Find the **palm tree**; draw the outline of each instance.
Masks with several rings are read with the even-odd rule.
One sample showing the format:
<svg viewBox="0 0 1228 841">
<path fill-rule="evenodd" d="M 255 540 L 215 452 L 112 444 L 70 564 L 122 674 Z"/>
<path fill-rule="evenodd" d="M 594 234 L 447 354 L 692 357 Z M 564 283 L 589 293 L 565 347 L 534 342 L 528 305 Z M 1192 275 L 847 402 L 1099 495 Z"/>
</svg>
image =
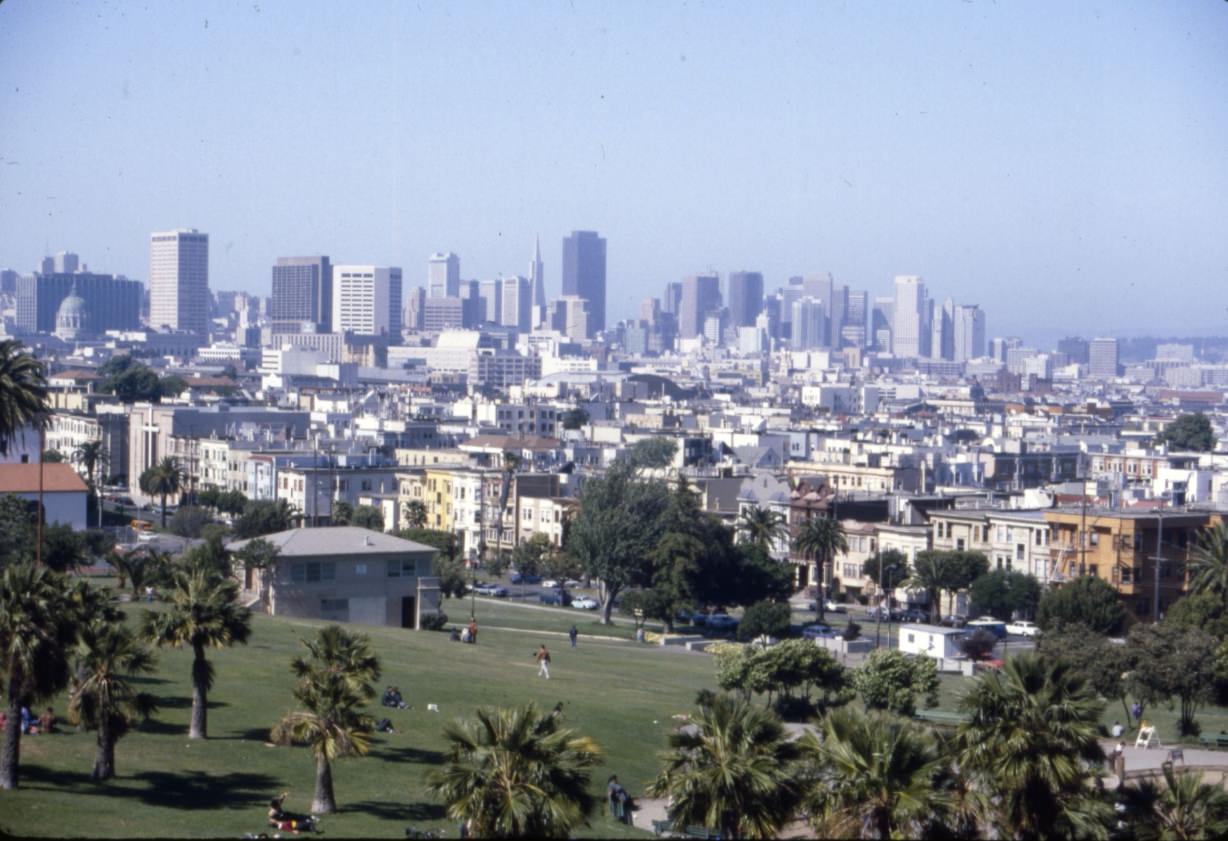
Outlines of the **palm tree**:
<svg viewBox="0 0 1228 841">
<path fill-rule="evenodd" d="M 102 527 L 102 494 L 97 475 L 98 468 L 107 463 L 107 455 L 104 449 L 102 440 L 85 442 L 73 452 L 73 459 L 85 468 L 89 484 L 96 497 L 98 508 L 98 526 Z"/>
<path fill-rule="evenodd" d="M 91 778 L 96 781 L 107 780 L 115 776 L 115 749 L 117 741 L 127 733 L 134 722 L 143 721 L 156 707 L 153 697 L 136 689 L 128 676 L 147 674 L 154 670 L 154 658 L 142 640 L 118 618 L 98 616 L 81 628 L 77 649 L 77 668 L 69 703 L 70 720 L 97 732 L 97 747 Z"/>
<path fill-rule="evenodd" d="M 146 612 L 143 622 L 143 634 L 157 645 L 190 646 L 194 654 L 192 673 L 193 701 L 189 738 L 207 739 L 207 694 L 212 685 L 214 673 L 212 665 L 205 657 L 206 647 L 222 648 L 238 643 L 245 643 L 250 635 L 250 611 L 237 603 L 238 584 L 199 567 L 191 572 L 175 570 L 170 595 L 171 608 L 160 614 Z"/>
<path fill-rule="evenodd" d="M 168 495 L 180 493 L 184 484 L 184 474 L 174 457 L 165 457 L 157 464 L 145 470 L 139 478 L 139 488 L 148 495 L 161 497 L 161 526 L 164 530 L 166 526 L 166 507 Z"/>
<path fill-rule="evenodd" d="M 952 802 L 942 783 L 949 774 L 949 763 L 932 734 L 901 717 L 883 713 L 865 714 L 852 708 L 830 711 L 821 724 L 821 739 L 808 731 L 800 741 L 801 751 L 814 770 L 807 796 L 813 829 L 822 837 L 893 839 L 897 837 L 921 837 L 930 826 L 940 826 Z"/>
<path fill-rule="evenodd" d="M 63 577 L 44 567 L 25 562 L 7 565 L 0 573 L 0 662 L 6 695 L 6 723 L 3 746 L 0 750 L 0 789 L 12 789 L 18 786 L 21 727 L 20 709 L 53 695 L 67 685 L 69 679 L 68 652 L 74 641 L 73 612 L 68 605 L 67 590 Z"/>
<path fill-rule="evenodd" d="M 1228 599 L 1228 525 L 1222 522 L 1202 530 L 1197 536 L 1189 557 L 1190 592 L 1195 593 L 1207 592 L 1223 600 Z"/>
<path fill-rule="evenodd" d="M 1165 783 L 1162 787 L 1148 780 L 1119 788 L 1119 798 L 1125 809 L 1123 816 L 1132 838 L 1142 841 L 1195 841 L 1199 839 L 1228 837 L 1228 796 L 1222 787 L 1204 783 L 1202 772 L 1186 771 L 1178 774 L 1171 763 L 1163 763 L 1162 768 Z"/>
<path fill-rule="evenodd" d="M 423 528 L 427 520 L 427 511 L 424 503 L 419 500 L 411 500 L 404 506 L 404 515 L 407 527 L 412 528 Z"/>
<path fill-rule="evenodd" d="M 722 694 L 700 708 L 692 724 L 673 732 L 668 738 L 669 750 L 663 756 L 665 766 L 648 789 L 653 796 L 670 798 L 668 816 L 675 827 L 701 825 L 718 831 L 722 838 L 773 838 L 790 821 L 800 801 L 801 788 L 795 764 L 800 751 L 773 714 Z"/>
<path fill-rule="evenodd" d="M 532 703 L 518 708 L 479 708 L 473 721 L 453 721 L 444 727 L 444 738 L 451 744 L 449 765 L 428 774 L 428 788 L 446 803 L 448 818 L 469 823 L 470 836 L 504 838 L 565 838 L 594 811 L 597 800 L 590 791 L 591 770 L 601 759 L 601 750 L 592 739 L 562 727 L 556 716 L 542 715 Z"/>
<path fill-rule="evenodd" d="M 1009 659 L 1001 671 L 984 673 L 959 703 L 971 719 L 959 728 L 959 765 L 994 804 L 996 832 L 1002 838 L 1099 837 L 1105 833 L 1104 803 L 1094 796 L 1090 766 L 1105 759 L 1098 737 L 1098 726 L 1104 706 L 1093 689 L 1064 662 L 1049 660 L 1033 654 L 1023 654 Z"/>
<path fill-rule="evenodd" d="M 945 556 L 940 552 L 919 552 L 915 558 L 913 571 L 906 581 L 912 587 L 922 589 L 926 591 L 931 617 L 931 622 L 937 624 L 941 617 L 940 595 L 948 582 L 944 562 Z"/>
<path fill-rule="evenodd" d="M 307 709 L 286 714 L 272 729 L 271 737 L 274 742 L 307 744 L 311 747 L 316 760 L 315 792 L 311 808 L 312 813 L 328 814 L 337 810 L 330 761 L 347 756 L 362 756 L 368 752 L 374 724 L 372 717 L 358 711 L 377 694 L 372 682 L 379 680 L 380 668 L 366 635 L 348 633 L 335 624 L 320 630 L 315 640 L 302 640 L 310 653 L 309 657 L 295 657 L 290 666 L 298 679 L 293 695 Z"/>
<path fill-rule="evenodd" d="M 833 518 L 824 516 L 813 516 L 805 522 L 794 542 L 795 548 L 816 561 L 816 584 L 817 588 L 816 609 L 820 618 L 824 617 L 824 589 L 823 585 L 828 567 L 838 552 L 848 552 L 848 547 L 844 530 L 841 524 Z"/>
<path fill-rule="evenodd" d="M 774 544 L 788 532 L 785 517 L 778 512 L 761 506 L 754 506 L 745 510 L 740 517 L 737 526 L 738 530 L 745 534 L 747 540 L 763 549 L 765 553 L 769 553 Z"/>
<path fill-rule="evenodd" d="M 11 339 L 0 341 L 0 455 L 7 455 L 17 436 L 21 434 L 24 428 L 31 425 L 40 426 L 45 422 L 47 411 L 47 387 L 43 366 L 33 355 L 24 351 L 21 342 Z"/>
</svg>

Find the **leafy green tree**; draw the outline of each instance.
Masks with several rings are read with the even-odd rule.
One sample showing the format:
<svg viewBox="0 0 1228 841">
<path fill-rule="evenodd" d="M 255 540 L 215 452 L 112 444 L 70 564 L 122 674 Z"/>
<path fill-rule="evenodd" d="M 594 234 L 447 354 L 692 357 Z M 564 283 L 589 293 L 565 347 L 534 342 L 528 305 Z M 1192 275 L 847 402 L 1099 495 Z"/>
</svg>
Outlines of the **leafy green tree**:
<svg viewBox="0 0 1228 841">
<path fill-rule="evenodd" d="M 425 504 L 419 500 L 411 500 L 405 504 L 403 511 L 403 517 L 408 527 L 421 529 L 425 527 L 428 514 Z"/>
<path fill-rule="evenodd" d="M 940 596 L 942 592 L 957 592 L 969 588 L 973 581 L 989 571 L 989 563 L 984 554 L 978 552 L 934 550 L 925 550 L 917 553 L 909 583 L 926 591 L 928 597 L 931 620 L 936 625 L 941 617 Z"/>
<path fill-rule="evenodd" d="M 737 636 L 740 641 L 749 641 L 764 635 L 779 638 L 785 637 L 789 631 L 791 620 L 791 610 L 788 603 L 780 602 L 760 601 L 746 608 L 738 627 Z"/>
<path fill-rule="evenodd" d="M 47 399 L 47 385 L 43 365 L 31 354 L 25 351 L 21 342 L 13 339 L 0 340 L 0 455 L 7 455 L 12 445 L 28 426 L 44 426 L 49 410 Z"/>
<path fill-rule="evenodd" d="M 1035 577 L 1022 572 L 1010 570 L 993 570 L 975 579 L 968 588 L 974 608 L 974 615 L 989 615 L 1009 620 L 1015 617 L 1030 618 L 1034 615 L 1040 598 L 1040 585 Z"/>
<path fill-rule="evenodd" d="M 1037 653 L 1050 660 L 1060 660 L 1091 687 L 1102 699 L 1120 701 L 1126 721 L 1131 717 L 1127 701 L 1128 685 L 1123 676 L 1131 670 L 1132 657 L 1127 647 L 1113 642 L 1080 626 L 1073 626 L 1068 629 L 1044 634 L 1038 638 Z"/>
<path fill-rule="evenodd" d="M 737 529 L 744 539 L 761 547 L 765 552 L 769 552 L 777 542 L 786 538 L 788 534 L 787 520 L 781 513 L 765 507 L 753 506 L 743 511 L 738 520 Z"/>
<path fill-rule="evenodd" d="M 1195 718 L 1200 706 L 1211 699 L 1214 687 L 1216 639 L 1201 629 L 1188 629 L 1162 623 L 1158 625 L 1136 625 L 1131 630 L 1127 641 L 1134 665 L 1130 672 L 1130 684 L 1135 694 L 1148 703 L 1167 703 L 1176 698 L 1180 706 L 1179 728 L 1182 735 L 1196 734 L 1199 730 Z"/>
<path fill-rule="evenodd" d="M 192 538 L 197 538 L 201 536 L 203 528 L 211 522 L 211 518 L 205 508 L 196 506 L 183 506 L 177 510 L 171 519 L 169 526 L 170 532 L 181 537 Z"/>
<path fill-rule="evenodd" d="M 231 572 L 232 560 L 230 552 L 226 547 L 221 536 L 215 534 L 209 539 L 188 548 L 176 561 L 175 567 L 190 573 L 200 570 L 212 576 L 227 578 Z"/>
<path fill-rule="evenodd" d="M 170 609 L 163 613 L 146 612 L 143 622 L 143 635 L 155 644 L 191 648 L 194 654 L 192 671 L 193 699 L 189 739 L 207 739 L 207 695 L 213 684 L 214 668 L 205 655 L 208 648 L 222 648 L 246 643 L 250 635 L 250 612 L 237 603 L 238 588 L 236 583 L 202 569 L 191 571 L 177 570 L 173 575 L 173 587 L 169 595 Z"/>
<path fill-rule="evenodd" d="M 671 464 L 677 452 L 677 442 L 671 438 L 659 437 L 640 440 L 634 443 L 629 450 L 623 460 L 627 464 L 637 470 L 663 469 Z"/>
<path fill-rule="evenodd" d="M 1164 614 L 1164 624 L 1188 628 L 1202 629 L 1219 640 L 1228 639 L 1228 599 L 1208 592 L 1201 592 L 1182 597 L 1172 604 Z"/>
<path fill-rule="evenodd" d="M 1221 522 L 1213 526 L 1202 530 L 1197 536 L 1189 553 L 1188 570 L 1190 592 L 1196 594 L 1207 594 L 1218 598 L 1221 603 L 1228 601 L 1228 524 Z"/>
<path fill-rule="evenodd" d="M 167 502 L 168 496 L 180 494 L 186 481 L 185 474 L 174 457 L 166 457 L 155 465 L 145 470 L 139 478 L 139 487 L 145 494 L 161 497 L 161 528 L 166 529 Z"/>
<path fill-rule="evenodd" d="M 69 677 L 69 650 L 75 639 L 75 628 L 67 597 L 67 586 L 62 576 L 45 567 L 24 562 L 7 565 L 0 573 L 0 662 L 5 692 L 6 724 L 3 745 L 0 749 L 0 789 L 13 789 L 18 786 L 21 731 L 20 712 L 22 706 L 32 706 L 39 701 L 53 696 L 67 685 Z"/>
<path fill-rule="evenodd" d="M 825 616 L 823 583 L 826 579 L 828 567 L 834 560 L 837 553 L 848 551 L 847 541 L 842 525 L 832 517 L 816 516 L 806 521 L 802 526 L 794 542 L 795 549 L 815 561 L 817 570 L 816 581 L 817 588 L 816 607 L 819 618 Z"/>
<path fill-rule="evenodd" d="M 1182 414 L 1156 436 L 1157 443 L 1167 445 L 1170 450 L 1209 452 L 1215 448 L 1216 438 L 1210 421 L 1204 413 Z"/>
<path fill-rule="evenodd" d="M 96 781 L 111 779 L 115 774 L 115 751 L 118 740 L 128 733 L 134 723 L 143 722 L 156 708 L 155 699 L 149 694 L 138 690 L 132 678 L 154 672 L 154 658 L 142 640 L 123 622 L 122 615 L 111 616 L 102 611 L 81 624 L 76 650 L 76 665 L 69 705 L 69 721 L 96 732 L 96 754 L 90 778 Z"/>
<path fill-rule="evenodd" d="M 173 397 L 181 395 L 188 387 L 187 381 L 183 378 L 177 375 L 169 375 L 159 380 L 159 393 L 161 397 Z"/>
<path fill-rule="evenodd" d="M 960 643 L 960 651 L 971 660 L 979 660 L 987 658 L 992 652 L 997 643 L 997 635 L 983 628 L 978 628 L 963 638 Z"/>
<path fill-rule="evenodd" d="M 209 486 L 198 490 L 196 494 L 196 501 L 199 505 L 216 510 L 218 510 L 219 501 L 223 492 L 219 489 L 213 486 Z"/>
<path fill-rule="evenodd" d="M 788 699 L 798 698 L 808 705 L 817 690 L 813 706 L 821 710 L 847 703 L 851 697 L 849 671 L 837 662 L 831 653 L 807 640 L 790 639 L 768 648 L 731 644 L 724 644 L 713 648 L 717 665 L 717 682 L 722 690 L 739 693 L 744 701 L 756 694 L 766 696 L 766 703 L 770 705 L 776 694 Z"/>
<path fill-rule="evenodd" d="M 884 648 L 872 651 L 863 664 L 852 672 L 852 686 L 861 697 L 866 710 L 879 709 L 910 717 L 915 713 L 918 698 L 922 699 L 926 707 L 937 706 L 940 682 L 935 661 L 931 658 L 907 656 L 897 650 Z"/>
<path fill-rule="evenodd" d="M 57 450 L 45 450 L 42 454 L 42 462 L 46 464 L 55 464 L 64 463 L 66 460 L 64 455 Z"/>
<path fill-rule="evenodd" d="M 872 580 L 877 588 L 881 582 L 882 590 L 888 593 L 892 592 L 905 581 L 909 578 L 910 573 L 907 557 L 897 549 L 885 549 L 879 551 L 862 563 L 862 575 Z"/>
<path fill-rule="evenodd" d="M 1119 632 L 1125 620 L 1125 611 L 1113 587 L 1098 577 L 1082 576 L 1059 587 L 1049 590 L 1042 595 L 1037 608 L 1036 622 L 1040 629 L 1046 633 L 1075 626 L 1082 627 L 1093 633 L 1110 635 Z"/>
<path fill-rule="evenodd" d="M 803 790 L 797 771 L 798 747 L 775 716 L 727 696 L 718 696 L 692 714 L 692 726 L 674 731 L 668 738 L 668 750 L 663 756 L 665 765 L 648 789 L 653 796 L 669 798 L 668 817 L 675 829 L 698 825 L 718 830 L 722 838 L 764 839 L 777 837 L 784 826 L 792 820 Z"/>
<path fill-rule="evenodd" d="M 248 501 L 242 513 L 234 523 L 234 535 L 240 539 L 249 539 L 288 530 L 293 527 L 296 514 L 285 499 Z"/>
<path fill-rule="evenodd" d="M 254 573 L 259 583 L 257 587 L 262 603 L 267 602 L 268 594 L 266 583 L 266 574 L 275 568 L 280 556 L 280 550 L 276 545 L 262 538 L 255 538 L 250 540 L 231 554 L 233 561 L 243 569 L 245 581 L 251 579 Z"/>
<path fill-rule="evenodd" d="M 707 600 L 727 604 L 749 605 L 761 601 L 776 601 L 787 600 L 794 590 L 794 578 L 790 564 L 775 560 L 758 546 L 754 544 L 743 544 L 731 548 L 727 556 L 733 561 L 722 575 L 709 574 L 709 568 L 705 566 L 705 575 L 700 578 L 701 584 L 721 586 L 721 598 Z M 722 528 L 722 532 L 727 536 L 728 530 Z M 701 586 L 700 593 L 705 592 Z"/>
<path fill-rule="evenodd" d="M 36 541 L 34 506 L 12 494 L 2 494 L 0 498 L 0 566 L 27 560 L 34 561 L 34 548 Z"/>
<path fill-rule="evenodd" d="M 567 550 L 580 560 L 588 575 L 601 581 L 603 591 L 602 622 L 609 625 L 614 600 L 627 588 L 648 583 L 651 572 L 650 557 L 661 536 L 660 514 L 669 504 L 669 493 L 663 482 L 640 478 L 636 461 L 617 460 L 604 475 L 587 479 L 580 492 L 580 508 L 568 532 Z"/>
<path fill-rule="evenodd" d="M 232 490 L 219 493 L 217 500 L 216 507 L 219 512 L 236 516 L 243 514 L 247 507 L 249 500 L 241 491 Z"/>
<path fill-rule="evenodd" d="M 43 529 L 43 548 L 42 559 L 44 564 L 53 570 L 59 572 L 75 571 L 89 562 L 89 550 L 83 533 L 75 531 L 72 527 L 66 524 L 55 523 L 45 525 Z"/>
<path fill-rule="evenodd" d="M 428 789 L 445 802 L 449 819 L 468 823 L 470 835 L 485 838 L 566 838 L 593 813 L 598 801 L 591 791 L 591 770 L 601 761 L 601 750 L 592 739 L 562 726 L 557 716 L 544 715 L 533 704 L 512 709 L 477 709 L 474 720 L 450 722 L 443 731 L 449 746 L 449 764 L 428 774 Z"/>
<path fill-rule="evenodd" d="M 384 532 L 384 520 L 381 512 L 377 507 L 366 505 L 358 505 L 353 511 L 350 522 L 354 526 L 380 532 Z"/>
<path fill-rule="evenodd" d="M 674 629 L 675 613 L 675 601 L 658 590 L 651 588 L 626 592 L 621 600 L 619 608 L 623 614 L 635 618 L 637 630 L 643 627 L 644 621 L 650 619 L 662 622 L 667 633 L 672 633 Z M 641 611 L 641 615 L 637 615 L 637 611 Z"/>
<path fill-rule="evenodd" d="M 330 521 L 333 526 L 347 526 L 352 524 L 354 512 L 354 507 L 344 500 L 338 500 L 333 503 Z"/>
<path fill-rule="evenodd" d="M 1002 669 L 983 673 L 960 701 L 960 707 L 971 718 L 958 729 L 959 767 L 971 776 L 992 807 L 990 821 L 997 837 L 1016 839 L 1059 838 L 1104 838 L 1111 810 L 1094 790 L 1095 767 L 1105 759 L 1097 728 L 1104 708 L 1092 688 L 1067 665 L 1024 653 L 1008 660 Z"/>
<path fill-rule="evenodd" d="M 328 814 L 337 810 L 331 763 L 341 757 L 367 755 L 374 726 L 373 718 L 361 710 L 377 695 L 373 683 L 380 678 L 380 666 L 366 635 L 348 633 L 336 624 L 321 628 L 314 640 L 302 640 L 309 653 L 309 657 L 297 656 L 292 660 L 291 668 L 297 679 L 293 695 L 305 709 L 288 713 L 273 727 L 270 736 L 274 742 L 305 744 L 312 749 L 316 763 L 315 790 L 311 808 L 312 813 Z"/>
<path fill-rule="evenodd" d="M 555 549 L 549 537 L 543 534 L 535 534 L 515 547 L 512 554 L 512 563 L 521 575 L 535 576 L 541 574 L 544 563 L 543 559 Z"/>
<path fill-rule="evenodd" d="M 1180 774 L 1171 762 L 1161 765 L 1163 785 L 1145 778 L 1118 788 L 1118 798 L 1124 809 L 1121 816 L 1129 831 L 1130 837 L 1139 841 L 1196 841 L 1203 839 L 1228 837 L 1228 796 L 1222 786 L 1205 783 L 1203 772 L 1181 769 Z"/>
<path fill-rule="evenodd" d="M 809 731 L 799 740 L 803 760 L 809 767 L 806 801 L 812 827 L 820 837 L 889 839 L 927 837 L 952 808 L 952 801 L 942 782 L 949 776 L 949 760 L 932 733 L 902 718 L 882 713 L 867 714 L 847 707 L 827 713 L 821 724 L 821 739 Z"/>
<path fill-rule="evenodd" d="M 163 385 L 156 372 L 130 355 L 113 357 L 98 370 L 103 379 L 99 386 L 99 391 L 104 394 L 114 394 L 122 403 L 148 402 L 157 403 L 164 397 Z"/>
<path fill-rule="evenodd" d="M 590 422 L 590 416 L 588 412 L 582 408 L 578 407 L 573 407 L 564 414 L 562 421 L 562 428 L 566 430 L 578 430 Z"/>
</svg>

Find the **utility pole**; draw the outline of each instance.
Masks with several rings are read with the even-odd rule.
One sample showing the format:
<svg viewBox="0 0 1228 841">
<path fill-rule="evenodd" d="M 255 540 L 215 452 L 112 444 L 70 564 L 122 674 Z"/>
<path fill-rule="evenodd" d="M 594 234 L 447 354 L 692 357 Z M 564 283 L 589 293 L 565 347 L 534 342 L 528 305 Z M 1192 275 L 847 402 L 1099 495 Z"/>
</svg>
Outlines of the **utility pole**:
<svg viewBox="0 0 1228 841">
<path fill-rule="evenodd" d="M 1153 612 L 1153 622 L 1160 623 L 1160 588 L 1161 568 L 1163 561 L 1163 511 L 1157 509 L 1157 520 L 1158 524 L 1157 537 L 1157 547 L 1154 559 L 1155 568 L 1154 573 Z M 1161 499 L 1161 510 L 1163 505 L 1163 500 Z"/>
<path fill-rule="evenodd" d="M 1086 529 L 1087 507 L 1086 480 L 1086 468 L 1084 467 L 1081 482 L 1081 510 L 1080 543 L 1079 576 L 1086 575 L 1086 553 L 1088 540 Z"/>
<path fill-rule="evenodd" d="M 876 637 L 875 648 L 880 648 L 881 623 L 882 619 L 881 613 L 882 609 L 881 605 L 883 586 L 883 562 L 881 548 L 878 554 L 878 559 L 879 575 L 878 579 L 879 595 L 879 606 L 876 612 Z"/>
</svg>

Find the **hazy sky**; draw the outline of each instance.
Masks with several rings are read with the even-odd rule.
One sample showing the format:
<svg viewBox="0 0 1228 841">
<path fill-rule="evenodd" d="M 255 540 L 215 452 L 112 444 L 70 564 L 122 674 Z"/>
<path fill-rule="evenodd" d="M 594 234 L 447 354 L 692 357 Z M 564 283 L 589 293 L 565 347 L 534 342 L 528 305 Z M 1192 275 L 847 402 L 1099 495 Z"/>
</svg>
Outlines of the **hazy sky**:
<svg viewBox="0 0 1228 841">
<path fill-rule="evenodd" d="M 148 232 L 190 225 L 211 234 L 211 287 L 267 292 L 276 256 L 325 252 L 336 261 L 401 265 L 409 282 L 423 283 L 430 251 L 457 251 L 464 278 L 527 272 L 535 234 L 542 237 L 548 295 L 558 294 L 562 236 L 572 229 L 595 229 L 608 239 L 609 315 L 630 317 L 641 298 L 696 270 L 760 269 L 770 290 L 794 274 L 830 269 L 838 281 L 888 295 L 894 273 L 922 274 L 935 295 L 985 306 L 991 334 L 1228 332 L 1228 3 L 1223 0 L 773 3 L 549 2 L 175 2 L 119 3 L 10 0 L 0 7 L 0 265 L 30 271 L 47 251 L 74 250 L 94 269 L 148 278 Z"/>
</svg>

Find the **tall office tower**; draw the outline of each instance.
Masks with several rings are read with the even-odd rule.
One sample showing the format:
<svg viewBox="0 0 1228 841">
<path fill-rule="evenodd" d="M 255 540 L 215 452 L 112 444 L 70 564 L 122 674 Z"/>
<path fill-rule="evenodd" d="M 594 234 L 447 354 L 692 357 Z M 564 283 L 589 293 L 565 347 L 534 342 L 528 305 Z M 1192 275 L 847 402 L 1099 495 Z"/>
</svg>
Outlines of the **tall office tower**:
<svg viewBox="0 0 1228 841">
<path fill-rule="evenodd" d="M 541 255 L 539 236 L 535 241 L 535 247 L 534 256 L 531 262 L 529 279 L 532 285 L 532 304 L 536 307 L 544 307 L 546 303 L 544 284 L 544 268 Z"/>
<path fill-rule="evenodd" d="M 432 254 L 428 259 L 427 297 L 459 297 L 460 281 L 459 257 L 452 252 Z"/>
<path fill-rule="evenodd" d="M 422 329 L 426 331 L 439 331 L 447 329 L 456 329 L 465 327 L 464 312 L 465 302 L 458 296 L 433 297 L 424 297 L 423 308 L 423 322 Z"/>
<path fill-rule="evenodd" d="M 155 329 L 189 332 L 204 336 L 208 333 L 209 293 L 208 282 L 208 234 L 192 229 L 178 229 L 173 231 L 151 233 L 149 290 L 150 294 L 150 326 Z"/>
<path fill-rule="evenodd" d="M 953 323 L 954 345 L 953 359 L 957 362 L 965 362 L 985 356 L 986 319 L 984 312 L 976 305 L 957 305 L 954 309 Z"/>
<path fill-rule="evenodd" d="M 563 240 L 562 296 L 577 296 L 588 301 L 588 329 L 591 335 L 606 329 L 606 240 L 591 231 L 574 231 Z"/>
<path fill-rule="evenodd" d="M 941 305 L 934 298 L 928 301 L 930 313 L 931 330 L 930 335 L 930 355 L 932 359 L 950 361 L 954 359 L 954 319 L 955 305 L 952 299 L 948 297 Z"/>
<path fill-rule="evenodd" d="M 369 265 L 334 265 L 332 269 L 333 279 L 332 332 L 350 331 L 362 335 L 386 335 L 399 339 L 401 328 L 402 273 L 400 267 L 380 267 Z"/>
<path fill-rule="evenodd" d="M 756 318 L 763 308 L 763 278 L 761 273 L 757 272 L 738 271 L 729 273 L 727 281 L 727 301 L 732 327 L 753 326 Z"/>
<path fill-rule="evenodd" d="M 649 326 L 654 326 L 660 321 L 661 311 L 660 299 L 654 298 L 646 298 L 641 302 L 639 320 Z"/>
<path fill-rule="evenodd" d="M 834 348 L 838 348 L 842 345 L 843 330 L 847 316 L 849 290 L 846 284 L 841 286 L 833 288 L 829 301 L 825 303 L 825 311 L 828 321 L 827 330 L 828 344 Z"/>
<path fill-rule="evenodd" d="M 792 333 L 790 345 L 795 350 L 808 350 L 826 346 L 828 342 L 826 331 L 827 320 L 822 301 L 814 297 L 806 296 L 792 302 Z"/>
<path fill-rule="evenodd" d="M 45 256 L 41 261 L 39 272 L 44 275 L 55 274 L 55 263 L 54 258 L 50 256 Z"/>
<path fill-rule="evenodd" d="M 895 301 L 892 337 L 892 350 L 895 356 L 903 358 L 919 358 L 927 355 L 929 340 L 928 307 L 924 281 L 918 276 L 896 276 L 894 281 L 895 287 Z"/>
<path fill-rule="evenodd" d="M 682 282 L 671 282 L 666 284 L 664 296 L 662 300 L 662 311 L 676 316 L 680 313 L 682 294 Z"/>
<path fill-rule="evenodd" d="M 503 279 L 480 280 L 479 289 L 479 296 L 482 300 L 481 311 L 482 309 L 481 321 L 485 323 L 500 324 L 502 318 L 503 286 Z"/>
<path fill-rule="evenodd" d="M 726 343 L 728 329 L 730 322 L 727 308 L 721 308 L 710 311 L 704 319 L 703 334 L 708 343 L 715 346 L 721 346 Z"/>
<path fill-rule="evenodd" d="M 576 296 L 564 296 L 558 299 L 551 300 L 547 306 L 547 324 L 550 329 L 560 332 L 574 341 L 582 341 L 590 337 L 592 333 L 589 323 L 589 300 Z"/>
<path fill-rule="evenodd" d="M 780 319 L 782 327 L 782 335 L 790 335 L 793 307 L 793 303 L 805 296 L 803 288 L 800 284 L 795 284 L 791 282 L 789 286 L 781 288 L 778 293 L 781 299 Z"/>
<path fill-rule="evenodd" d="M 715 274 L 687 276 L 682 283 L 682 294 L 679 309 L 679 335 L 683 338 L 692 338 L 703 333 L 705 319 L 710 312 L 721 306 L 719 276 Z"/>
<path fill-rule="evenodd" d="M 485 303 L 481 295 L 481 286 L 479 281 L 471 279 L 461 281 L 459 285 L 459 296 L 462 301 L 463 325 L 464 329 L 473 329 L 481 326 L 484 318 L 484 309 Z"/>
<path fill-rule="evenodd" d="M 23 331 L 33 333 L 51 333 L 56 327 L 56 316 L 64 300 L 74 294 L 83 301 L 82 323 L 78 334 L 101 334 L 108 330 L 132 330 L 140 328 L 140 312 L 144 288 L 140 281 L 107 275 L 79 271 L 75 273 L 36 274 L 16 277 L 14 326 Z"/>
<path fill-rule="evenodd" d="M 15 293 L 19 272 L 9 269 L 0 270 L 0 293 L 9 294 Z"/>
<path fill-rule="evenodd" d="M 861 348 L 867 346 L 867 331 L 869 308 L 869 295 L 865 290 L 850 290 L 846 289 L 847 303 L 844 324 L 841 331 L 841 343 L 846 346 Z"/>
<path fill-rule="evenodd" d="M 1005 363 L 1007 358 L 1007 354 L 1012 349 L 1022 347 L 1022 339 L 1018 337 L 994 337 L 990 344 L 990 355 L 994 360 Z"/>
<path fill-rule="evenodd" d="M 834 279 L 830 271 L 806 274 L 801 285 L 803 295 L 815 298 L 823 303 L 825 316 L 830 320 L 832 308 L 832 301 L 834 286 Z"/>
<path fill-rule="evenodd" d="M 1089 344 L 1087 340 L 1079 337 L 1068 337 L 1058 341 L 1057 350 L 1067 355 L 1071 362 L 1078 364 L 1087 364 L 1089 361 Z"/>
<path fill-rule="evenodd" d="M 1088 377 L 1095 379 L 1110 379 L 1117 376 L 1119 363 L 1117 338 L 1092 338 L 1089 345 Z"/>
<path fill-rule="evenodd" d="M 272 269 L 272 291 L 270 316 L 274 323 L 273 331 L 277 333 L 298 332 L 300 328 L 290 326 L 294 324 L 311 323 L 318 332 L 327 332 L 331 324 L 332 288 L 332 277 L 329 256 L 311 256 L 307 257 L 279 257 Z"/>
<path fill-rule="evenodd" d="M 890 352 L 892 345 L 892 337 L 895 307 L 895 297 L 888 297 L 876 296 L 873 300 L 869 328 L 869 340 L 874 350 L 881 352 Z"/>
<path fill-rule="evenodd" d="M 79 271 L 79 256 L 74 253 L 65 251 L 56 254 L 53 258 L 53 272 L 59 274 L 70 274 Z"/>
<path fill-rule="evenodd" d="M 533 286 L 529 279 L 518 276 L 502 278 L 502 311 L 500 324 L 525 332 L 532 330 Z"/>
<path fill-rule="evenodd" d="M 762 321 L 766 319 L 766 327 L 769 339 L 778 340 L 781 336 L 782 306 L 782 296 L 779 291 L 766 297 L 764 301 L 764 309 L 756 320 L 756 326 L 760 326 Z"/>
<path fill-rule="evenodd" d="M 425 288 L 421 286 L 415 286 L 410 288 L 404 296 L 405 300 L 403 323 L 406 329 L 415 330 L 422 330 L 424 325 L 425 305 Z"/>
</svg>

